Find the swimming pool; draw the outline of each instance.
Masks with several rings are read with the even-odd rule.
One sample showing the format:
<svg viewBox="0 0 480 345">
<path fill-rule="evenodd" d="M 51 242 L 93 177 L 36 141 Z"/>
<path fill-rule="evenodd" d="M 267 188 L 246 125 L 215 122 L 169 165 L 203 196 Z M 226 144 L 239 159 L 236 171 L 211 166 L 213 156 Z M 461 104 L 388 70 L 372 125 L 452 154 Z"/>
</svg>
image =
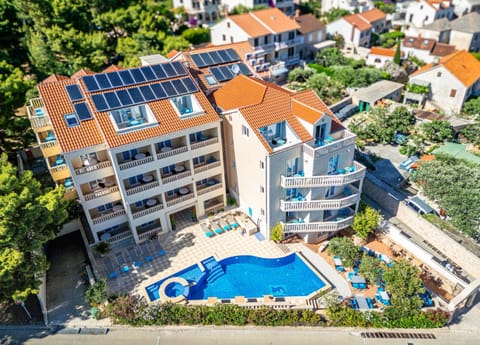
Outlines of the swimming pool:
<svg viewBox="0 0 480 345">
<path fill-rule="evenodd" d="M 292 296 L 306 296 L 325 287 L 326 283 L 314 272 L 306 264 L 297 254 L 293 253 L 284 257 L 271 259 L 252 256 L 235 256 L 223 259 L 217 262 L 213 256 L 201 261 L 204 271 L 196 264 L 188 267 L 145 288 L 151 301 L 159 300 L 160 296 L 159 291 L 163 282 L 173 277 L 179 277 L 184 279 L 191 285 L 183 293 L 188 300 L 205 300 L 212 296 L 221 299 L 229 299 L 239 295 L 248 298 L 256 298 L 271 295 L 275 297 Z M 167 296 L 182 294 L 182 288 L 175 291 L 168 291 Z M 165 288 L 172 288 L 167 286 Z"/>
</svg>

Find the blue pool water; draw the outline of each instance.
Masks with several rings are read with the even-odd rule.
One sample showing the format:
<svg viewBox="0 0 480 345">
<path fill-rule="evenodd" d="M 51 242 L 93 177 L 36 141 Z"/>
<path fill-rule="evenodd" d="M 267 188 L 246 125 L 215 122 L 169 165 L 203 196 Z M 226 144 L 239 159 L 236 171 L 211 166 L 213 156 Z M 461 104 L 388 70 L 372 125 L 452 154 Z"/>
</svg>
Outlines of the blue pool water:
<svg viewBox="0 0 480 345">
<path fill-rule="evenodd" d="M 300 257 L 294 253 L 282 258 L 269 259 L 252 256 L 235 256 L 224 259 L 218 262 L 212 257 L 206 259 L 201 262 L 206 269 L 203 273 L 196 264 L 182 270 L 145 288 L 151 301 L 159 299 L 158 289 L 165 280 L 171 277 L 181 277 L 187 280 L 191 286 L 186 297 L 190 300 L 204 300 L 210 297 L 225 298 L 233 298 L 237 296 L 244 296 L 248 298 L 262 297 L 266 295 L 272 295 L 276 297 L 289 296 L 305 296 L 325 286 L 325 282 L 309 269 Z M 183 293 L 179 292 L 168 294 L 168 285 L 166 291 L 168 296 Z"/>
<path fill-rule="evenodd" d="M 175 282 L 171 282 L 173 283 L 168 284 L 165 289 L 165 292 L 168 297 L 177 297 L 181 295 L 185 292 L 185 288 L 179 283 Z"/>
</svg>

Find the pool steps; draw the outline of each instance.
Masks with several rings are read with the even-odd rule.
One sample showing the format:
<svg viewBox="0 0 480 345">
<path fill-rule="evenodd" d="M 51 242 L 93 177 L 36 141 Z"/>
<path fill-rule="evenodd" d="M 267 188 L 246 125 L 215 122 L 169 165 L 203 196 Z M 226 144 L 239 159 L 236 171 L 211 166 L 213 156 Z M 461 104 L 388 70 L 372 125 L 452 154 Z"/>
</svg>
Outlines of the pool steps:
<svg viewBox="0 0 480 345">
<path fill-rule="evenodd" d="M 206 282 L 209 284 L 212 283 L 225 274 L 223 267 L 218 263 L 214 257 L 210 257 L 200 262 L 205 267 L 206 271 L 208 274 L 206 278 Z"/>
</svg>

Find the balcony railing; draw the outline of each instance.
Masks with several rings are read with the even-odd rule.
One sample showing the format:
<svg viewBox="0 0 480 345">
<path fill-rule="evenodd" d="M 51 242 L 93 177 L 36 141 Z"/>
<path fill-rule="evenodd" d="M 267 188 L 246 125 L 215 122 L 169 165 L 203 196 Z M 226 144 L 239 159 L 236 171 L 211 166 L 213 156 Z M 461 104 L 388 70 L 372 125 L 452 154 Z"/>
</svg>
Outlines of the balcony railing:
<svg viewBox="0 0 480 345">
<path fill-rule="evenodd" d="M 341 138 L 335 139 L 335 138 L 330 142 L 326 143 L 321 146 L 314 146 L 314 140 L 308 143 L 303 144 L 303 149 L 304 153 L 312 158 L 316 158 L 335 151 L 340 149 L 344 147 L 347 147 L 355 145 L 356 138 L 354 134 L 346 130 L 344 130 Z"/>
<path fill-rule="evenodd" d="M 217 143 L 218 143 L 218 137 L 212 137 L 214 138 L 207 139 L 199 142 L 193 143 L 191 145 L 191 149 L 194 150 L 199 148 Z"/>
<path fill-rule="evenodd" d="M 153 229 L 146 232 L 142 233 L 138 235 L 139 241 L 142 242 L 151 238 L 151 237 L 156 235 L 162 232 L 162 228 L 161 227 L 157 227 Z"/>
<path fill-rule="evenodd" d="M 148 190 L 159 186 L 159 181 L 154 181 L 149 183 L 148 183 L 137 186 L 126 190 L 126 194 L 128 195 L 132 195 L 136 193 Z"/>
<path fill-rule="evenodd" d="M 194 169 L 194 173 L 197 174 L 201 172 L 216 168 L 217 166 L 218 168 L 221 164 L 221 162 L 219 161 L 214 162 L 210 163 L 195 167 Z"/>
<path fill-rule="evenodd" d="M 126 231 L 119 233 L 105 240 L 105 242 L 107 242 L 111 244 L 116 242 L 127 238 L 132 236 L 132 234 L 130 230 L 126 230 Z"/>
<path fill-rule="evenodd" d="M 114 211 L 110 213 L 104 214 L 97 217 L 92 220 L 94 224 L 98 224 L 114 218 L 123 215 L 127 214 L 123 208 L 122 210 Z"/>
<path fill-rule="evenodd" d="M 53 173 L 58 173 L 63 171 L 67 169 L 68 169 L 66 164 L 60 164 L 62 165 L 58 165 L 56 166 L 50 167 L 50 172 Z"/>
<path fill-rule="evenodd" d="M 132 215 L 134 219 L 139 218 L 152 213 L 160 210 L 163 209 L 163 204 L 159 204 L 152 207 L 146 208 L 142 210 L 132 213 Z"/>
<path fill-rule="evenodd" d="M 47 149 L 58 145 L 58 141 L 56 140 L 51 140 L 53 141 L 41 142 L 40 144 L 40 148 L 43 149 Z"/>
<path fill-rule="evenodd" d="M 148 163 L 153 162 L 153 160 L 154 160 L 152 156 L 147 156 L 149 157 L 141 158 L 143 159 L 134 160 L 127 162 L 119 164 L 119 169 L 121 170 L 125 170 L 130 168 L 135 167 Z"/>
<path fill-rule="evenodd" d="M 195 198 L 193 193 L 191 193 L 189 194 L 172 199 L 166 202 L 168 208 L 169 207 L 177 204 L 187 200 Z"/>
<path fill-rule="evenodd" d="M 76 175 L 80 175 L 91 172 L 111 166 L 111 161 L 107 160 L 106 160 L 93 165 L 80 168 L 76 169 L 75 170 Z"/>
<path fill-rule="evenodd" d="M 321 200 L 303 201 L 289 201 L 281 200 L 281 204 L 280 206 L 281 210 L 285 212 L 296 211 L 304 211 L 327 210 L 331 210 L 338 209 L 357 203 L 360 199 L 360 195 L 361 194 L 357 193 L 343 198 Z"/>
<path fill-rule="evenodd" d="M 299 45 L 304 43 L 304 39 L 303 36 L 300 36 L 293 39 L 286 41 L 279 42 L 275 42 L 275 49 L 278 50 L 287 48 L 292 46 Z"/>
<path fill-rule="evenodd" d="M 212 191 L 215 190 L 222 188 L 223 183 L 215 183 L 217 184 L 200 189 L 197 188 L 197 195 L 202 195 Z"/>
<path fill-rule="evenodd" d="M 51 122 L 49 116 L 47 115 L 38 116 L 32 115 L 34 116 L 30 116 L 29 118 L 31 125 L 32 128 L 35 129 L 51 126 Z M 33 111 L 33 110 L 34 109 L 30 110 Z"/>
<path fill-rule="evenodd" d="M 337 221 L 314 222 L 310 223 L 282 223 L 284 233 L 290 233 L 319 232 L 325 232 L 338 231 L 346 228 L 352 224 L 354 217 L 353 216 Z"/>
<path fill-rule="evenodd" d="M 204 211 L 205 211 L 205 214 L 207 214 L 211 212 L 215 213 L 216 212 L 224 208 L 225 207 L 223 202 L 222 202 L 215 204 L 211 206 L 206 207 Z"/>
<path fill-rule="evenodd" d="M 338 186 L 348 184 L 353 182 L 364 178 L 366 172 L 366 168 L 362 165 L 356 162 L 354 162 L 355 171 L 349 173 L 338 175 L 329 175 L 306 177 L 289 177 L 281 176 L 281 186 L 285 188 L 300 188 L 319 187 Z"/>
<path fill-rule="evenodd" d="M 181 173 L 175 174 L 164 178 L 162 178 L 162 183 L 165 184 L 175 181 L 179 180 L 188 176 L 191 176 L 191 171 L 189 170 L 187 170 Z"/>
<path fill-rule="evenodd" d="M 183 146 L 176 148 L 169 151 L 161 152 L 157 154 L 157 159 L 162 159 L 176 155 L 182 153 L 187 152 L 188 149 L 187 146 Z"/>
<path fill-rule="evenodd" d="M 87 194 L 84 195 L 85 200 L 88 201 L 107 195 L 118 191 L 119 190 L 118 186 L 114 185 L 116 186 L 107 187 L 97 190 L 91 193 Z"/>
</svg>

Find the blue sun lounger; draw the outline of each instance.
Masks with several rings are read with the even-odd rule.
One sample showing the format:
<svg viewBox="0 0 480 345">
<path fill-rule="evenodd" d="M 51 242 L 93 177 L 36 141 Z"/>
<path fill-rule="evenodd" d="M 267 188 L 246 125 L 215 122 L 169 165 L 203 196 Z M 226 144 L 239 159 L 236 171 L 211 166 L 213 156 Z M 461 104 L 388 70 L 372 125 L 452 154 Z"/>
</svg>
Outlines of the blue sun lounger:
<svg viewBox="0 0 480 345">
<path fill-rule="evenodd" d="M 120 270 L 121 273 L 126 273 L 130 271 L 130 267 L 128 265 L 122 252 L 119 252 L 115 254 L 115 257 L 118 265 L 121 267 Z"/>
<path fill-rule="evenodd" d="M 165 251 L 162 247 L 159 241 L 157 240 L 153 240 L 152 243 L 153 248 L 155 253 L 156 253 L 158 257 L 165 255 L 166 252 Z"/>
<path fill-rule="evenodd" d="M 216 234 L 220 234 L 224 232 L 224 231 L 216 222 L 212 222 L 210 226 L 210 230 L 211 228 Z"/>
<path fill-rule="evenodd" d="M 134 247 L 130 247 L 126 249 L 132 262 L 134 267 L 139 267 L 143 265 L 143 263 L 140 259 L 137 252 Z"/>
<path fill-rule="evenodd" d="M 149 262 L 153 260 L 153 256 L 151 256 L 148 246 L 148 244 L 146 241 L 139 246 L 139 250 L 141 254 L 144 258 L 146 262 Z"/>
<path fill-rule="evenodd" d="M 209 238 L 214 236 L 216 234 L 211 230 L 209 229 L 205 223 L 200 223 L 200 227 L 203 232 L 205 235 L 205 236 Z"/>
<path fill-rule="evenodd" d="M 103 265 L 104 265 L 108 275 L 109 280 L 110 279 L 114 279 L 118 277 L 118 273 L 115 271 L 114 266 L 112 262 L 109 257 L 105 257 L 103 260 Z"/>
</svg>

